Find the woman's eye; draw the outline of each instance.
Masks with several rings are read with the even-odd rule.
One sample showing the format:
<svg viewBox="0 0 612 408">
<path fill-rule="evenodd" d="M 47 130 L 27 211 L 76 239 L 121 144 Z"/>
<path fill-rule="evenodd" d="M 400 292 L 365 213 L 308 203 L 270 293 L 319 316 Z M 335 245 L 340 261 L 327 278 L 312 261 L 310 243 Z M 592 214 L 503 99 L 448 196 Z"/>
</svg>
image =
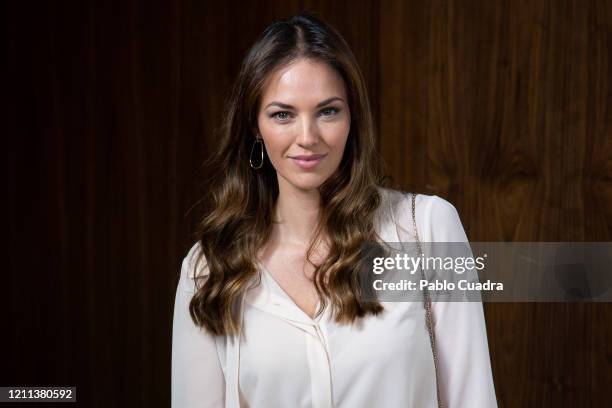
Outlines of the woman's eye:
<svg viewBox="0 0 612 408">
<path fill-rule="evenodd" d="M 288 119 L 289 119 L 290 115 L 289 112 L 285 111 L 280 111 L 273 114 L 272 113 L 272 117 L 281 120 L 279 121 L 284 121 Z"/>
<path fill-rule="evenodd" d="M 271 117 L 278 120 L 282 122 L 284 122 L 290 119 L 291 117 L 291 112 L 285 111 L 281 111 L 271 114 Z M 326 108 L 320 111 L 320 115 L 324 117 L 331 117 L 337 114 L 340 110 L 340 109 L 332 107 L 328 108 Z"/>
<path fill-rule="evenodd" d="M 332 116 L 339 112 L 339 109 L 331 107 L 330 108 L 326 108 L 321 111 L 322 116 L 326 116 L 327 117 Z"/>
</svg>

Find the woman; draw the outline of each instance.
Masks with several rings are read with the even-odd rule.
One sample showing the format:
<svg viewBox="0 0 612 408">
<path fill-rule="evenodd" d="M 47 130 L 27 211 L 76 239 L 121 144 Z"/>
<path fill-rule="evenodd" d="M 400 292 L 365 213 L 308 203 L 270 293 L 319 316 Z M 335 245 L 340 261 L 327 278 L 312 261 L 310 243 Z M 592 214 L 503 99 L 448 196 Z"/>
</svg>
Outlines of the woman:
<svg viewBox="0 0 612 408">
<path fill-rule="evenodd" d="M 375 151 L 372 120 L 364 81 L 349 46 L 335 30 L 312 16 L 305 14 L 269 26 L 247 54 L 229 100 L 222 140 L 210 164 L 213 173 L 198 241 L 184 258 L 174 309 L 172 356 L 172 407 L 347 407 L 496 407 L 482 307 L 480 303 L 432 303 L 434 325 L 428 333 L 423 302 L 382 302 L 362 298 L 357 271 L 361 243 L 372 241 L 414 241 L 412 212 L 422 241 L 468 241 L 456 211 L 450 203 L 436 196 L 418 195 L 412 207 L 410 195 L 384 187 Z M 432 351 L 430 334 L 435 335 L 436 343 Z"/>
</svg>

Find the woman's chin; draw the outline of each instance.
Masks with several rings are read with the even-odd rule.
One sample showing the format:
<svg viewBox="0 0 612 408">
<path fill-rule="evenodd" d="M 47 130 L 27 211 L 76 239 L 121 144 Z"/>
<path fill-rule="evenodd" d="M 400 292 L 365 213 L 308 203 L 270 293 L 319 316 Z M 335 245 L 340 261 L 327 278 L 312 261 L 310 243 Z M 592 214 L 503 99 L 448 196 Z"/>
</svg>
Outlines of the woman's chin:
<svg viewBox="0 0 612 408">
<path fill-rule="evenodd" d="M 305 191 L 317 189 L 324 183 L 327 178 L 322 176 L 318 174 L 303 174 L 294 177 L 288 181 L 294 188 Z"/>
</svg>

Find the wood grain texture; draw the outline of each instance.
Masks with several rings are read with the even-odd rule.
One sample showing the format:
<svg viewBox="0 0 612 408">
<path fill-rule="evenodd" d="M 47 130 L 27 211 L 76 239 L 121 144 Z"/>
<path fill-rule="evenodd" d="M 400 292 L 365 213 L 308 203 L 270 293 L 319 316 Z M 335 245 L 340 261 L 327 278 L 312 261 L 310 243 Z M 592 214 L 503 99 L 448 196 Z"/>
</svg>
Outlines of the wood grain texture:
<svg viewBox="0 0 612 408">
<path fill-rule="evenodd" d="M 611 85 L 612 7 L 606 2 L 566 2 L 398 1 L 381 8 L 381 35 L 380 126 L 382 151 L 398 187 L 440 195 L 456 205 L 471 241 L 610 241 L 612 236 L 610 163 L 612 159 Z M 612 383 L 611 311 L 610 304 L 486 304 L 485 309 L 495 381 L 500 407 L 586 407 L 611 405 L 607 384 Z"/>
<path fill-rule="evenodd" d="M 612 232 L 612 6 L 609 1 L 401 1 L 246 1 L 238 3 L 184 0 L 107 2 L 91 1 L 40 3 L 35 10 L 27 3 L 8 1 L 8 116 L 5 147 L 8 194 L 8 298 L 11 329 L 6 335 L 10 349 L 0 383 L 7 385 L 77 385 L 79 406 L 169 406 L 171 325 L 174 296 L 181 261 L 191 243 L 196 214 L 192 209 L 203 189 L 201 164 L 214 148 L 224 100 L 246 51 L 269 22 L 306 10 L 317 11 L 343 34 L 353 51 L 367 80 L 382 156 L 395 187 L 443 196 L 456 206 L 471 241 L 611 241 Z M 500 407 L 595 407 L 611 405 L 608 388 L 612 380 L 612 311 L 609 304 L 486 304 L 485 309 L 495 382 Z"/>
</svg>

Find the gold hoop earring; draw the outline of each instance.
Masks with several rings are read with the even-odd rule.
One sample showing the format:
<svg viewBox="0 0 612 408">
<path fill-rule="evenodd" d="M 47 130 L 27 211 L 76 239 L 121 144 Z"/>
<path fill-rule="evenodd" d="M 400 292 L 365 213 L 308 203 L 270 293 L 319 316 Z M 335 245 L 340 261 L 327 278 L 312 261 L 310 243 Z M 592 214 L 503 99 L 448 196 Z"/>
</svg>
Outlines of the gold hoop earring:
<svg viewBox="0 0 612 408">
<path fill-rule="evenodd" d="M 250 166 L 254 169 L 259 169 L 263 166 L 264 158 L 264 148 L 263 144 L 262 139 L 257 137 L 252 146 L 251 153 L 249 158 L 249 162 Z M 253 162 L 253 153 L 255 149 L 255 147 L 257 143 L 259 143 L 261 151 L 260 156 L 260 161 L 258 165 L 254 165 Z"/>
</svg>

